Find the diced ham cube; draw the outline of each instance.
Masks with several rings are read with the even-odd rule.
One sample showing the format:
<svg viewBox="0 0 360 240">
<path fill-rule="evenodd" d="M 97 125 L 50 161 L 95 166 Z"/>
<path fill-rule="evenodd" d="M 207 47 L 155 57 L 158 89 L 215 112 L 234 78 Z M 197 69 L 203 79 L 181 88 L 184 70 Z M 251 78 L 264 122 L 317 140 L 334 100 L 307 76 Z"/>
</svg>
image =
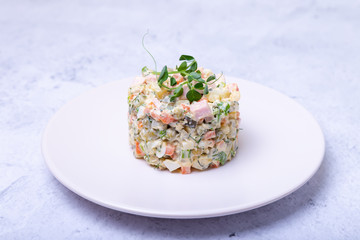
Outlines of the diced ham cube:
<svg viewBox="0 0 360 240">
<path fill-rule="evenodd" d="M 190 106 L 190 111 L 193 115 L 195 120 L 198 121 L 201 119 L 207 118 L 208 122 L 209 121 L 213 119 L 213 114 L 208 102 L 203 100 L 198 102 L 193 102 Z"/>
</svg>

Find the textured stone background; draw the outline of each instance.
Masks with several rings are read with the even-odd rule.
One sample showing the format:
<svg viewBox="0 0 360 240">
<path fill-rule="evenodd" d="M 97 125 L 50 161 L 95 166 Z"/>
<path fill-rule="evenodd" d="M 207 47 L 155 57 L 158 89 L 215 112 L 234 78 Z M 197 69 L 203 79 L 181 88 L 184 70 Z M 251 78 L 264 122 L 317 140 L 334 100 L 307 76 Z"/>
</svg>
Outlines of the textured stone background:
<svg viewBox="0 0 360 240">
<path fill-rule="evenodd" d="M 360 164 L 359 160 L 360 76 L 360 1 L 327 1 L 135 1 L 20 1 L 2 0 L 0 4 L 0 239 L 162 239 L 242 239 L 360 239 Z M 296 192 L 270 205 L 244 213 L 223 217 L 199 220 L 174 220 L 158 219 L 135 216 L 107 209 L 82 199 L 61 185 L 46 168 L 41 153 L 40 145 L 42 131 L 50 118 L 63 104 L 86 90 L 110 81 L 139 74 L 142 65 L 152 65 L 151 60 L 141 47 L 141 38 L 148 28 L 152 32 L 146 43 L 158 60 L 159 65 L 176 63 L 179 55 L 185 52 L 194 55 L 201 64 L 218 72 L 222 70 L 225 74 L 245 78 L 273 88 L 290 96 L 308 109 L 320 123 L 326 139 L 326 155 L 321 168 L 309 182 Z"/>
</svg>

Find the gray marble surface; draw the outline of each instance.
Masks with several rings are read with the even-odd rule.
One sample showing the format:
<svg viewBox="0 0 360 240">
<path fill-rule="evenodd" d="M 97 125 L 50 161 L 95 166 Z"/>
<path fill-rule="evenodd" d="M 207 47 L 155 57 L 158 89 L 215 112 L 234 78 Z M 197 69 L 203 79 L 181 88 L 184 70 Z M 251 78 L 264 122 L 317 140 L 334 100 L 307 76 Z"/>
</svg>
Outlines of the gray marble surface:
<svg viewBox="0 0 360 240">
<path fill-rule="evenodd" d="M 260 239 L 360 239 L 360 164 L 359 160 L 360 76 L 360 1 L 330 1 L 124 1 L 20 1 L 2 0 L 0 4 L 0 239 Z M 161 65 L 175 65 L 179 54 L 186 53 L 194 55 L 202 65 L 219 72 L 251 80 L 273 88 L 290 96 L 310 111 L 322 127 L 326 140 L 326 152 L 323 164 L 315 176 L 298 191 L 272 204 L 248 212 L 222 217 L 198 220 L 182 220 L 160 219 L 130 215 L 101 207 L 78 196 L 60 184 L 51 174 L 44 163 L 40 147 L 42 131 L 51 117 L 63 104 L 87 90 L 111 81 L 139 74 L 142 65 L 152 65 L 151 60 L 141 47 L 141 38 L 148 28 L 152 34 L 145 41 Z"/>
</svg>

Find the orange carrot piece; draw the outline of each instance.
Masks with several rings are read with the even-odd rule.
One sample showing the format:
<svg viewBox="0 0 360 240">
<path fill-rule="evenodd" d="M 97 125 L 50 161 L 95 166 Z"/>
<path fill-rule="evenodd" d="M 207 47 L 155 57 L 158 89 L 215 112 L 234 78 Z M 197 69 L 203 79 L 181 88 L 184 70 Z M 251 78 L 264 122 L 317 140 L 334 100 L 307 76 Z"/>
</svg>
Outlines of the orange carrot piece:
<svg viewBox="0 0 360 240">
<path fill-rule="evenodd" d="M 209 131 L 204 134 L 204 138 L 203 139 L 205 140 L 213 138 L 217 135 L 216 134 L 214 130 L 210 131 Z"/>
<path fill-rule="evenodd" d="M 141 157 L 143 157 L 145 155 L 140 146 L 139 142 L 135 141 L 135 146 L 136 146 L 135 150 L 136 156 Z"/>
<path fill-rule="evenodd" d="M 191 166 L 181 166 L 181 173 L 184 174 L 190 174 L 191 172 Z"/>
<path fill-rule="evenodd" d="M 170 144 L 167 144 L 166 147 L 165 154 L 169 156 L 172 156 L 174 154 L 175 150 L 175 146 Z"/>
</svg>

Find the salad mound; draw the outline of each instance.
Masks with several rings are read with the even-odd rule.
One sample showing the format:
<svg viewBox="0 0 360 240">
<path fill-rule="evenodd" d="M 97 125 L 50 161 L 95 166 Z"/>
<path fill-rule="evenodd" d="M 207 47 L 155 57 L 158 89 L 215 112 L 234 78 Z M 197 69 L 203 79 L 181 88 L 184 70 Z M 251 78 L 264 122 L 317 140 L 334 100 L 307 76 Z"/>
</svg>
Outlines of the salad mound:
<svg viewBox="0 0 360 240">
<path fill-rule="evenodd" d="M 165 65 L 160 73 L 144 67 L 142 71 L 142 76 L 136 77 L 133 85 L 129 88 L 128 95 L 129 113 L 128 111 L 129 138 L 135 157 L 144 159 L 147 163 L 160 169 L 167 169 L 172 172 L 178 169 L 184 174 L 191 173 L 191 169 L 205 170 L 210 167 L 219 167 L 234 157 L 238 148 L 238 136 L 240 119 L 239 106 L 240 92 L 236 83 L 227 84 L 223 75 L 215 75 L 211 70 L 198 67 L 195 59 L 187 55 L 182 55 L 179 60 L 183 62 L 174 69 L 169 69 Z"/>
</svg>

